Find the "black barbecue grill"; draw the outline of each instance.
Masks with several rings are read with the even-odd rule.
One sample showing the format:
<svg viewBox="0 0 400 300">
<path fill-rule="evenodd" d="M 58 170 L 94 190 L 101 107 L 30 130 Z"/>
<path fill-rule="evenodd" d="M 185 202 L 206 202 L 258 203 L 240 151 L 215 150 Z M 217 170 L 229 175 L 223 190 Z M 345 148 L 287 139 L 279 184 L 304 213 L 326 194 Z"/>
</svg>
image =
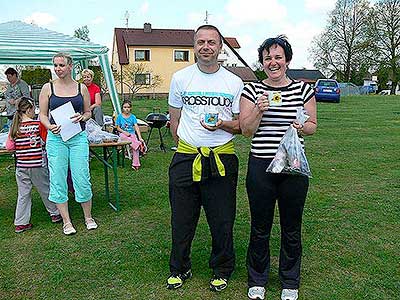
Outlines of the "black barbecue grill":
<svg viewBox="0 0 400 300">
<path fill-rule="evenodd" d="M 146 121 L 150 127 L 150 131 L 146 143 L 148 147 L 149 143 L 149 142 L 153 128 L 154 128 L 158 129 L 159 133 L 160 141 L 160 149 L 166 152 L 166 150 L 165 146 L 163 142 L 163 138 L 161 132 L 161 128 L 165 126 L 168 121 L 168 117 L 164 114 L 160 113 L 151 113 L 147 115 L 146 120 Z"/>
</svg>

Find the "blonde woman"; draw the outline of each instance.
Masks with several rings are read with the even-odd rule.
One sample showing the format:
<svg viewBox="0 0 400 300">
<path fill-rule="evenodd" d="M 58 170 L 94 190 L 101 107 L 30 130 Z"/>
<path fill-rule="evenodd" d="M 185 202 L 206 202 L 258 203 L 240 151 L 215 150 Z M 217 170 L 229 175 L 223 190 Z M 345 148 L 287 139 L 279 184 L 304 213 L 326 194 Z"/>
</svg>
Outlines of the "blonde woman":
<svg viewBox="0 0 400 300">
<path fill-rule="evenodd" d="M 92 118 L 101 126 L 105 125 L 104 124 L 103 117 L 103 112 L 101 108 L 101 90 L 99 86 L 94 83 L 93 82 L 94 77 L 94 73 L 92 70 L 88 69 L 84 69 L 82 72 L 82 76 L 83 82 L 86 86 L 89 92 L 90 98 L 90 109 L 92 113 Z"/>
<path fill-rule="evenodd" d="M 48 135 L 46 147 L 48 159 L 50 178 L 50 191 L 49 200 L 56 203 L 58 209 L 63 219 L 64 224 L 63 229 L 64 234 L 69 235 L 76 233 L 74 226 L 72 225 L 68 209 L 68 202 L 67 175 L 68 167 L 71 169 L 72 179 L 75 191 L 75 200 L 80 203 L 83 209 L 85 219 L 85 223 L 88 230 L 96 229 L 97 225 L 91 215 L 92 199 L 92 194 L 89 170 L 89 147 L 86 132 L 83 131 L 64 142 L 59 134 L 61 129 L 60 125 L 56 125 L 54 121 L 50 116 L 49 112 L 68 102 L 72 104 L 76 113 L 71 118 L 74 123 L 80 123 L 83 130 L 85 123 L 91 116 L 90 107 L 90 98 L 89 93 L 85 85 L 77 83 L 71 76 L 73 65 L 72 57 L 65 53 L 58 53 L 53 58 L 54 69 L 58 79 L 44 85 L 39 96 L 40 114 L 40 119 L 43 124 L 48 130 Z"/>
</svg>

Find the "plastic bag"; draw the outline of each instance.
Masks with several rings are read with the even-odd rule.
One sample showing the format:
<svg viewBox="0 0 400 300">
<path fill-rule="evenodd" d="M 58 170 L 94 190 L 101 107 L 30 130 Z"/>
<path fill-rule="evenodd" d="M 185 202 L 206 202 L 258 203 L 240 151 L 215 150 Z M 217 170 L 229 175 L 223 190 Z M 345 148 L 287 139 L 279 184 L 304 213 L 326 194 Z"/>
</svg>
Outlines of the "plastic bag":
<svg viewBox="0 0 400 300">
<path fill-rule="evenodd" d="M 8 135 L 8 132 L 4 132 L 6 133 L 0 133 L 0 149 L 5 149 L 6 147 L 6 143 Z"/>
<path fill-rule="evenodd" d="M 290 124 L 281 141 L 276 154 L 274 158 L 268 167 L 266 172 L 275 173 L 283 173 L 303 175 L 311 177 L 311 173 L 310 169 L 304 150 L 302 146 L 296 129 Z M 306 112 L 303 108 L 298 108 L 296 118 L 299 124 L 303 125 L 309 117 Z"/>
<path fill-rule="evenodd" d="M 93 144 L 97 144 L 111 142 L 117 142 L 119 138 L 119 136 L 102 130 L 100 125 L 97 124 L 93 119 L 89 119 L 86 123 L 86 130 L 88 138 L 89 143 Z"/>
</svg>

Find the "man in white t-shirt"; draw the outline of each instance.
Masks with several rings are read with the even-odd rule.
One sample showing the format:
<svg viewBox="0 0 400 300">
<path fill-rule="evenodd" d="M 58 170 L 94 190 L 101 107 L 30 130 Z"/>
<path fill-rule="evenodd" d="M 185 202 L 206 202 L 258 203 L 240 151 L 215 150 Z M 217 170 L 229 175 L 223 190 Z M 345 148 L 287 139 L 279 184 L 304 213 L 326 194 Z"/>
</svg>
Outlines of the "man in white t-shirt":
<svg viewBox="0 0 400 300">
<path fill-rule="evenodd" d="M 238 119 L 240 94 L 243 87 L 241 79 L 218 64 L 217 58 L 222 46 L 222 37 L 218 29 L 211 25 L 203 25 L 196 30 L 194 41 L 194 52 L 198 62 L 175 73 L 172 79 L 169 97 L 170 128 L 174 139 L 178 146 L 169 168 L 169 191 L 172 214 L 171 218 L 172 230 L 172 247 L 170 259 L 170 275 L 167 280 L 167 288 L 176 289 L 182 286 L 185 280 L 192 277 L 190 255 L 192 242 L 202 206 L 206 215 L 212 238 L 212 248 L 209 265 L 213 272 L 210 284 L 210 289 L 217 292 L 226 288 L 228 280 L 234 269 L 235 257 L 233 242 L 233 229 L 236 207 L 236 192 L 238 169 L 238 160 L 234 152 L 233 139 L 235 134 L 240 132 Z"/>
</svg>

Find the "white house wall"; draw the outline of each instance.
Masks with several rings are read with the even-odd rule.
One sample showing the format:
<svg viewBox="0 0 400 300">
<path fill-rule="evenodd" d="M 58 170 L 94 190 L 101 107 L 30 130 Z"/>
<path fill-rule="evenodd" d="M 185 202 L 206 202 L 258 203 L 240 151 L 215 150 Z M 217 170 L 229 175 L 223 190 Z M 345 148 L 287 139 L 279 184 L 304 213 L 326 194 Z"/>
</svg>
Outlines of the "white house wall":
<svg viewBox="0 0 400 300">
<path fill-rule="evenodd" d="M 238 58 L 228 46 L 224 43 L 223 46 L 222 50 L 219 56 L 218 55 L 218 60 L 221 61 L 223 66 L 230 66 L 245 67 L 245 66 Z"/>
</svg>

